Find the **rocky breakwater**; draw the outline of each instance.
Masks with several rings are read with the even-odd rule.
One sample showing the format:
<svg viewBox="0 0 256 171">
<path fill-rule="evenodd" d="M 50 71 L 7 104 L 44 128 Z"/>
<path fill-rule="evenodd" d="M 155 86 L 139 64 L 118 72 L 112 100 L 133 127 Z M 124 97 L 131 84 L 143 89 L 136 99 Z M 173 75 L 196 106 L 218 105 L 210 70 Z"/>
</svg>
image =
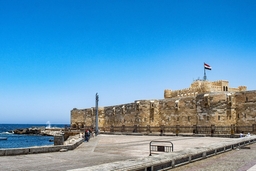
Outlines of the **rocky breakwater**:
<svg viewBox="0 0 256 171">
<path fill-rule="evenodd" d="M 22 134 L 35 135 L 50 136 L 62 135 L 63 134 L 62 129 L 53 129 L 37 128 L 25 128 L 21 129 L 17 129 L 9 132 L 11 132 L 15 134 Z"/>
</svg>

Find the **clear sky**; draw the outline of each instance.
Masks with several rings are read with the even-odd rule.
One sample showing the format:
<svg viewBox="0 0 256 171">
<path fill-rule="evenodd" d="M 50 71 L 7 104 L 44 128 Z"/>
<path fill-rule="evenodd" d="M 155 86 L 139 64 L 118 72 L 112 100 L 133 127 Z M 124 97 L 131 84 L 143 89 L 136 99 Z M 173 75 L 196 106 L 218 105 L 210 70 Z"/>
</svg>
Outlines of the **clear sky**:
<svg viewBox="0 0 256 171">
<path fill-rule="evenodd" d="M 0 0 L 0 123 L 45 123 L 49 121 L 53 123 L 70 123 L 70 111 L 74 108 L 89 108 L 95 106 L 95 93 L 99 93 L 99 106 L 108 106 L 128 103 L 143 99 L 163 99 L 165 89 L 175 90 L 189 87 L 193 80 L 203 76 L 203 63 L 205 62 L 211 66 L 212 70 L 206 72 L 209 81 L 224 80 L 229 80 L 231 88 L 246 84 L 249 90 L 256 90 L 255 72 L 256 62 L 256 0 L 215 0 L 209 1 L 201 0 L 21 0 Z"/>
</svg>

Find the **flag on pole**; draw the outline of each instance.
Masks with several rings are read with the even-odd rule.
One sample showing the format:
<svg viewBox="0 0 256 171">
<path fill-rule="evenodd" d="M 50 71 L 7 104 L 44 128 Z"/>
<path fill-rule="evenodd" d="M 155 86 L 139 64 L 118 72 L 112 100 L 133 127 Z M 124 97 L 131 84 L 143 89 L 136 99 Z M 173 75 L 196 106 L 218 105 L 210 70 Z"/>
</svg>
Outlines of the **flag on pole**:
<svg viewBox="0 0 256 171">
<path fill-rule="evenodd" d="M 205 63 L 204 64 L 204 68 L 208 70 L 211 70 L 211 66 Z"/>
</svg>

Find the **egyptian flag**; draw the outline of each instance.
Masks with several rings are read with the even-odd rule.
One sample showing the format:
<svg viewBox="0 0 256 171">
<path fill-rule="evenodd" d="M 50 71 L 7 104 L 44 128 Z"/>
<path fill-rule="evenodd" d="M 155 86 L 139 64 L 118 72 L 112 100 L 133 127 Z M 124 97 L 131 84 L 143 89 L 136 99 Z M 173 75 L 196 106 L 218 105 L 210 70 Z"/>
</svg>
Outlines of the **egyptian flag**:
<svg viewBox="0 0 256 171">
<path fill-rule="evenodd" d="M 205 63 L 204 64 L 204 68 L 208 70 L 211 70 L 211 66 Z"/>
</svg>

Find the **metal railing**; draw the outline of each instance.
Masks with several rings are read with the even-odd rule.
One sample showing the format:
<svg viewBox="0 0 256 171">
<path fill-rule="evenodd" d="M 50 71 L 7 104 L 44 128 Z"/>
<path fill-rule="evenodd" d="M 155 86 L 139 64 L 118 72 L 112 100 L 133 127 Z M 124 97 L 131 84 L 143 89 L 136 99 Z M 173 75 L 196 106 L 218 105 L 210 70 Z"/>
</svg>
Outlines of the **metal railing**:
<svg viewBox="0 0 256 171">
<path fill-rule="evenodd" d="M 100 132 L 108 132 L 113 133 L 111 132 L 132 133 L 154 134 L 155 134 L 159 133 L 160 135 L 169 134 L 175 134 L 177 135 L 183 133 L 203 134 L 207 135 L 211 135 L 216 134 L 214 135 L 223 134 L 230 135 L 235 134 L 242 133 L 240 132 L 246 133 L 250 132 L 251 133 L 256 134 L 256 124 L 254 124 L 250 126 L 239 126 L 235 125 L 225 126 L 214 126 L 216 125 L 206 126 L 196 125 L 190 126 L 170 125 L 166 125 L 154 126 L 148 125 L 144 126 L 138 125 L 128 125 L 130 126 L 124 125 L 117 126 L 111 125 L 113 126 L 107 126 L 99 127 Z M 85 126 L 84 124 L 83 128 L 71 128 L 68 130 L 81 130 L 91 128 L 93 128 L 93 126 Z"/>
<path fill-rule="evenodd" d="M 151 156 L 153 154 L 164 153 L 162 152 L 168 153 L 173 152 L 173 147 L 174 149 L 173 143 L 170 141 L 151 141 L 149 144 L 150 153 L 149 156 Z"/>
</svg>

